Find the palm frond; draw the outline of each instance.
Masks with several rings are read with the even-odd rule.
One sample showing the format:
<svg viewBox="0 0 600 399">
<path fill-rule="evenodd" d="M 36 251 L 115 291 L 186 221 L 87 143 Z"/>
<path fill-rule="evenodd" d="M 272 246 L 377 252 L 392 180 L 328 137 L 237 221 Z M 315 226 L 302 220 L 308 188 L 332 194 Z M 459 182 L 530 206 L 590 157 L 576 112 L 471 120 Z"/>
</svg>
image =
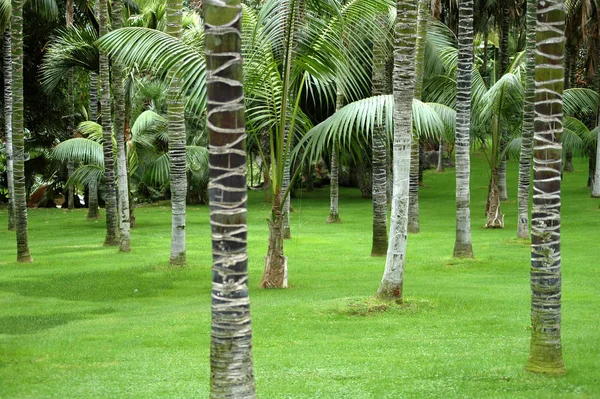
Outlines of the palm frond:
<svg viewBox="0 0 600 399">
<path fill-rule="evenodd" d="M 181 41 L 165 33 L 150 29 L 133 27 L 115 30 L 97 41 L 98 46 L 107 51 L 125 65 L 130 67 L 136 65 L 143 69 L 152 71 L 165 81 L 169 81 L 175 77 L 182 79 L 183 83 L 183 92 L 194 98 L 197 107 L 195 111 L 203 112 L 206 100 L 206 75 L 205 62 L 203 54 L 186 45 Z"/>
<path fill-rule="evenodd" d="M 83 138 L 73 138 L 60 143 L 55 147 L 52 153 L 52 158 L 61 161 L 73 161 L 102 166 L 104 165 L 103 146 L 99 143 L 89 139 Z"/>
<path fill-rule="evenodd" d="M 105 172 L 103 165 L 83 165 L 75 170 L 67 182 L 67 187 L 72 185 L 81 188 L 89 185 L 94 182 L 98 183 L 102 181 Z"/>
<path fill-rule="evenodd" d="M 571 88 L 563 91 L 563 111 L 565 115 L 569 115 L 571 116 L 589 113 L 596 113 L 598 109 L 598 104 L 600 99 L 600 95 L 594 90 L 583 88 Z"/>
<path fill-rule="evenodd" d="M 99 66 L 99 53 L 94 43 L 98 38 L 98 34 L 95 28 L 89 25 L 82 27 L 74 27 L 70 29 L 59 30 L 51 40 L 48 46 L 40 69 L 41 73 L 41 84 L 44 91 L 49 92 L 54 91 L 63 77 L 73 68 L 80 68 L 97 73 Z"/>
</svg>

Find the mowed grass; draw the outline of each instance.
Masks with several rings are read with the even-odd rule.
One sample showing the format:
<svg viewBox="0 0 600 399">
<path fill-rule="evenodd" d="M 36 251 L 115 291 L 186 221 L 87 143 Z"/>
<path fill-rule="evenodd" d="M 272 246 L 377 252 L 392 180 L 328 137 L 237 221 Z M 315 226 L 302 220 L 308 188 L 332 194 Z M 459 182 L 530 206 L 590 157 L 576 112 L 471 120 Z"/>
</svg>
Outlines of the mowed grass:
<svg viewBox="0 0 600 399">
<path fill-rule="evenodd" d="M 290 285 L 289 290 L 258 290 L 269 233 L 266 222 L 269 208 L 261 191 L 249 193 L 249 241 L 251 300 L 254 336 L 254 367 L 259 398 L 600 398 L 600 344 L 599 201 L 591 199 L 585 186 L 588 165 L 579 160 L 574 173 L 565 174 L 563 182 L 563 346 L 568 375 L 556 379 L 524 372 L 529 348 L 529 243 L 516 239 L 516 164 L 509 165 L 509 201 L 501 206 L 507 217 L 505 230 L 483 230 L 487 175 L 486 159 L 479 155 L 473 161 L 472 202 L 474 260 L 452 260 L 455 224 L 454 171 L 426 173 L 421 195 L 421 233 L 409 237 L 404 290 L 407 304 L 393 307 L 373 299 L 382 275 L 385 258 L 371 258 L 371 202 L 360 198 L 358 190 L 342 188 L 340 206 L 342 225 L 325 225 L 329 205 L 327 188 L 299 194 L 293 201 L 292 240 L 286 242 Z M 103 248 L 104 222 L 88 222 L 85 210 L 30 209 L 30 245 L 35 264 L 16 264 L 15 234 L 0 228 L 0 398 L 192 398 L 209 396 L 210 283 L 211 251 L 208 207 L 188 207 L 188 267 L 174 270 L 168 266 L 170 243 L 170 208 L 155 206 L 136 209 L 138 226 L 132 233 L 132 253 L 123 254 L 114 248 Z M 6 210 L 0 212 L 0 226 L 6 226 Z"/>
</svg>

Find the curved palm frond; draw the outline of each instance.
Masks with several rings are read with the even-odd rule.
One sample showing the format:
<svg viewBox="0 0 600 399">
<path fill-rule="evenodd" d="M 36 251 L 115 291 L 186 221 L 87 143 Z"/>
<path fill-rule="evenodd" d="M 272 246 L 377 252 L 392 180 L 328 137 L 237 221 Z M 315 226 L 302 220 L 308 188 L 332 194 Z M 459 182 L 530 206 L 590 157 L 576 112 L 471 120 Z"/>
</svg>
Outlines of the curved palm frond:
<svg viewBox="0 0 600 399">
<path fill-rule="evenodd" d="M 586 113 L 597 113 L 600 96 L 596 91 L 584 88 L 571 88 L 563 91 L 563 110 L 566 115 L 580 115 Z"/>
<path fill-rule="evenodd" d="M 104 165 L 103 147 L 102 144 L 92 140 L 84 138 L 73 138 L 59 143 L 54 149 L 52 153 L 52 158 L 61 161 L 73 161 L 102 166 Z"/>
<path fill-rule="evenodd" d="M 101 182 L 104 177 L 104 173 L 105 173 L 103 165 L 83 165 L 75 170 L 67 182 L 67 187 L 72 185 L 81 188 L 95 182 L 97 183 Z"/>
<path fill-rule="evenodd" d="M 50 20 L 54 20 L 58 18 L 59 14 L 59 9 L 56 0 L 28 0 L 24 3 L 26 7 L 44 18 Z"/>
<path fill-rule="evenodd" d="M 12 5 L 10 0 L 1 0 L 0 3 L 0 31 L 3 32 L 7 29 L 8 26 L 10 26 L 10 22 L 12 17 Z"/>
<path fill-rule="evenodd" d="M 175 77 L 182 79 L 183 83 L 183 92 L 193 98 L 196 112 L 203 112 L 206 101 L 206 73 L 205 62 L 203 54 L 168 34 L 153 29 L 131 27 L 118 29 L 101 38 L 96 42 L 100 48 L 107 50 L 112 55 L 125 65 L 130 66 L 137 65 L 139 68 L 149 70 L 157 74 L 159 78 L 170 82 Z"/>
<path fill-rule="evenodd" d="M 95 28 L 89 25 L 82 27 L 75 27 L 68 29 L 59 30 L 56 35 L 52 38 L 48 46 L 40 69 L 41 73 L 41 84 L 44 91 L 49 92 L 55 90 L 61 80 L 71 68 L 80 68 L 97 73 L 99 66 L 99 53 L 94 43 L 98 38 L 98 34 Z"/>
<path fill-rule="evenodd" d="M 356 148 L 357 142 L 366 143 L 376 126 L 384 126 L 389 137 L 393 129 L 393 113 L 394 101 L 392 95 L 382 95 L 368 98 L 350 103 L 320 124 L 311 129 L 299 143 L 294 152 L 296 156 L 302 149 L 313 159 L 321 154 L 335 142 L 341 146 L 349 149 Z M 454 110 L 442 104 L 426 103 L 413 99 L 413 130 L 415 135 L 422 138 L 435 138 L 444 137 L 453 141 L 456 114 Z"/>
</svg>

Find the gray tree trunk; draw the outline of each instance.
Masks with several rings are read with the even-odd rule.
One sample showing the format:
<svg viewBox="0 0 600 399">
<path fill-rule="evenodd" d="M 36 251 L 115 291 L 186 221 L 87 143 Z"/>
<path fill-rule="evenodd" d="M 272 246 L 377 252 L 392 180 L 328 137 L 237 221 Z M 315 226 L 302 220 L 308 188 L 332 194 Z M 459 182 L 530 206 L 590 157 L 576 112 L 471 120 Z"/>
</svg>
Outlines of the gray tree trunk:
<svg viewBox="0 0 600 399">
<path fill-rule="evenodd" d="M 123 66 L 113 59 L 112 62 L 112 91 L 114 115 L 114 125 L 117 147 L 117 164 L 118 186 L 118 202 L 120 237 L 120 251 L 127 252 L 131 251 L 130 240 L 130 220 L 129 197 L 129 176 L 127 164 L 127 157 L 125 147 L 125 103 L 123 81 Z M 112 25 L 113 29 L 118 29 L 122 27 L 122 0 L 112 0 Z"/>
<path fill-rule="evenodd" d="M 98 74 L 91 72 L 90 75 L 90 120 L 97 123 L 98 115 Z M 94 181 L 89 184 L 88 189 L 88 211 L 87 218 L 95 220 L 99 218 L 98 199 L 98 182 Z"/>
<path fill-rule="evenodd" d="M 241 399 L 256 398 L 252 357 L 252 332 L 248 283 L 246 167 L 244 105 L 242 82 L 241 31 L 242 8 L 240 0 L 207 0 L 204 5 L 205 17 L 207 73 L 208 99 L 207 126 L 210 138 L 209 153 L 210 180 L 209 190 L 213 256 L 212 281 L 210 373 L 210 399 L 230 398 Z M 174 0 L 173 11 L 181 9 L 181 0 Z"/>
<path fill-rule="evenodd" d="M 338 157 L 339 153 L 339 147 L 337 142 L 334 142 L 331 152 L 330 182 L 330 213 L 325 223 L 342 223 L 339 214 L 339 161 Z M 343 107 L 344 101 L 344 95 L 338 87 L 336 99 L 336 113 Z"/>
<path fill-rule="evenodd" d="M 68 88 L 69 110 L 69 114 L 67 120 L 67 137 L 71 138 L 74 137 L 74 107 L 75 103 L 74 88 L 74 72 L 71 68 L 68 73 Z M 66 28 L 69 29 L 73 28 L 74 18 L 73 0 L 66 0 L 66 12 L 65 12 Z M 67 188 L 67 201 L 69 210 L 74 210 L 74 186 L 70 184 Z M 67 165 L 68 179 L 70 179 L 75 169 L 74 161 L 69 158 Z"/>
<path fill-rule="evenodd" d="M 420 177 L 420 146 L 419 139 L 414 133 L 412 137 L 411 148 L 409 194 L 408 233 L 420 233 L 419 214 L 419 194 L 418 196 Z M 415 92 L 414 97 L 420 100 L 422 95 L 424 72 L 424 58 L 428 19 L 429 19 L 429 0 L 418 0 L 417 32 L 415 56 L 416 60 L 415 71 Z"/>
<path fill-rule="evenodd" d="M 454 251 L 454 257 L 465 258 L 473 257 L 471 234 L 470 203 L 470 135 L 471 101 L 473 58 L 473 0 L 461 0 L 459 4 L 459 27 L 458 38 L 459 46 L 457 80 L 456 123 L 455 158 L 456 170 L 456 233 Z"/>
<path fill-rule="evenodd" d="M 444 164 L 444 139 L 440 138 L 439 146 L 438 159 L 438 164 L 436 170 L 438 172 L 444 172 L 445 169 Z"/>
<path fill-rule="evenodd" d="M 120 244 L 119 240 L 116 191 L 115 185 L 114 166 L 114 159 L 112 141 L 111 110 L 110 103 L 111 105 L 109 70 L 109 60 L 106 54 L 101 52 L 100 57 L 100 71 L 99 78 L 101 86 L 101 106 L 104 156 L 105 172 L 105 189 L 106 223 L 107 232 L 104 245 L 111 246 L 116 246 Z M 108 0 L 100 0 L 99 5 L 99 16 L 100 38 L 108 33 Z"/>
<path fill-rule="evenodd" d="M 387 171 L 388 141 L 385 126 L 376 126 L 372 139 L 372 193 L 373 215 L 373 235 L 371 256 L 386 256 L 388 247 L 387 220 Z M 391 94 L 393 90 L 392 85 L 391 75 L 387 73 L 388 56 L 387 41 L 382 40 L 378 40 L 373 43 L 372 96 Z M 385 24 L 385 19 L 381 17 L 377 19 L 377 24 L 382 28 Z"/>
<path fill-rule="evenodd" d="M 529 238 L 529 204 L 531 180 L 531 165 L 535 112 L 535 46 L 536 24 L 536 10 L 537 0 L 527 0 L 526 64 L 523 123 L 522 132 L 522 142 L 520 155 L 519 168 L 518 205 L 518 219 L 517 236 L 520 238 Z"/>
<path fill-rule="evenodd" d="M 26 198 L 24 167 L 24 105 L 23 82 L 23 10 L 24 0 L 13 0 L 12 5 L 12 19 L 11 24 L 12 46 L 13 110 L 12 114 L 14 170 L 15 223 L 17 243 L 17 263 L 29 263 L 33 262 L 29 249 L 28 240 L 28 220 Z"/>
<path fill-rule="evenodd" d="M 8 27 L 4 33 L 4 97 L 4 121 L 6 145 L 6 165 L 8 185 L 8 230 L 15 230 L 15 216 L 14 177 L 12 127 L 12 105 L 13 101 L 12 84 L 12 72 L 11 39 L 11 31 Z"/>
<path fill-rule="evenodd" d="M 531 307 L 531 340 L 530 353 L 526 368 L 530 372 L 560 375 L 566 372 L 562 356 L 561 335 L 561 290 L 560 205 L 562 146 L 560 141 L 563 129 L 562 98 L 563 87 L 564 27 L 564 0 L 548 0 L 538 3 L 537 16 L 536 57 L 536 91 L 534 153 L 534 185 L 532 223 L 532 252 L 530 273 L 532 298 Z"/>
<path fill-rule="evenodd" d="M 186 143 L 185 130 L 184 101 L 182 90 L 182 83 L 176 75 L 171 83 L 168 93 L 168 115 L 169 149 L 171 188 L 172 220 L 172 231 L 170 263 L 174 265 L 186 265 L 186 201 L 187 187 L 186 164 Z M 168 33 L 177 38 L 181 37 L 182 32 L 181 23 L 183 10 L 181 0 L 169 0 L 167 4 Z"/>
<path fill-rule="evenodd" d="M 394 131 L 393 154 L 393 172 L 394 188 L 392 198 L 392 205 L 389 242 L 385 268 L 382 280 L 377 293 L 379 297 L 401 303 L 403 298 L 403 292 L 404 266 L 406 257 L 409 191 L 410 159 L 410 153 L 412 133 L 412 104 L 415 86 L 415 56 L 417 17 L 417 5 L 415 0 L 397 0 L 397 15 L 395 28 L 394 69 Z"/>
</svg>

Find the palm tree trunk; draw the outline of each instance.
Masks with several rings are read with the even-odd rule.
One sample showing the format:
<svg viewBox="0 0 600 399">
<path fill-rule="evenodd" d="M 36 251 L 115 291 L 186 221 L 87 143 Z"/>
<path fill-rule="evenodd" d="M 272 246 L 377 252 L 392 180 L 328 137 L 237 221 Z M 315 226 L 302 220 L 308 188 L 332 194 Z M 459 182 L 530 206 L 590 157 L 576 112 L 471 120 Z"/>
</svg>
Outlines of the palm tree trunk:
<svg viewBox="0 0 600 399">
<path fill-rule="evenodd" d="M 531 161 L 534 130 L 535 108 L 535 45 L 536 23 L 536 10 L 537 0 L 528 0 L 527 3 L 526 65 L 523 124 L 522 133 L 522 141 L 519 166 L 518 207 L 518 219 L 517 236 L 520 238 L 529 238 L 529 205 L 531 178 Z"/>
<path fill-rule="evenodd" d="M 15 223 L 17 243 L 17 263 L 29 263 L 33 262 L 29 249 L 28 240 L 28 224 L 25 185 L 24 164 L 24 106 L 23 83 L 23 10 L 24 0 L 14 0 L 12 3 L 13 9 L 11 25 L 12 43 L 12 54 L 13 110 L 12 114 L 14 166 L 14 179 Z"/>
<path fill-rule="evenodd" d="M 438 164 L 436 170 L 438 172 L 444 172 L 445 168 L 444 167 L 444 139 L 440 138 L 439 146 L 438 159 Z"/>
<path fill-rule="evenodd" d="M 410 154 L 412 131 L 412 101 L 414 96 L 415 82 L 415 55 L 417 20 L 417 4 L 415 0 L 397 0 L 397 15 L 395 28 L 394 69 L 394 131 L 393 154 L 393 172 L 394 188 L 392 198 L 392 205 L 389 242 L 385 270 L 377 295 L 382 298 L 392 300 L 401 303 L 403 298 L 403 291 L 404 266 L 406 255 L 407 238 L 410 162 Z"/>
<path fill-rule="evenodd" d="M 104 245 L 111 246 L 115 246 L 120 244 L 118 234 L 117 200 L 116 195 L 114 168 L 114 159 L 112 141 L 112 135 L 110 97 L 109 62 L 107 54 L 101 52 L 100 57 L 100 69 L 99 78 L 101 86 L 101 111 L 105 172 L 105 190 L 106 224 L 107 232 Z M 108 33 L 108 0 L 100 0 L 99 5 L 99 16 L 100 38 Z"/>
<path fill-rule="evenodd" d="M 74 73 L 71 68 L 68 72 L 68 88 L 69 114 L 67 118 L 67 137 L 72 138 L 74 131 L 74 104 L 75 100 L 74 91 Z M 73 26 L 74 19 L 73 0 L 66 0 L 66 12 L 65 12 L 66 28 L 70 30 Z M 74 209 L 74 186 L 70 184 L 67 188 L 67 202 L 69 211 Z M 67 167 L 68 179 L 70 179 L 75 169 L 74 161 L 70 158 L 67 163 Z"/>
<path fill-rule="evenodd" d="M 12 83 L 12 67 L 11 44 L 11 31 L 8 27 L 4 33 L 4 97 L 4 121 L 6 144 L 6 165 L 8 185 L 8 230 L 15 230 L 15 209 L 14 186 L 13 146 L 12 131 Z"/>
<path fill-rule="evenodd" d="M 373 222 L 372 247 L 371 256 L 385 256 L 388 248 L 387 219 L 387 153 L 388 141 L 385 126 L 375 126 L 375 130 L 372 139 L 372 190 Z M 384 39 L 373 42 L 372 96 L 389 94 L 393 91 L 392 86 L 391 75 L 387 73 L 387 63 L 388 43 Z M 385 23 L 383 16 L 377 19 L 377 24 L 382 28 Z"/>
<path fill-rule="evenodd" d="M 600 198 L 600 129 L 598 129 L 598 133 L 596 142 L 595 161 L 594 177 L 591 184 L 592 189 L 591 192 L 591 196 L 594 198 Z M 598 125 L 600 127 L 600 115 Z"/>
<path fill-rule="evenodd" d="M 453 257 L 464 258 L 469 258 L 473 257 L 471 234 L 470 203 L 470 129 L 471 107 L 471 95 L 473 60 L 473 0 L 461 0 L 459 4 L 459 16 L 458 39 L 459 46 L 457 80 L 456 123 L 455 157 L 456 171 L 456 233 Z"/>
<path fill-rule="evenodd" d="M 90 120 L 97 123 L 98 115 L 98 74 L 91 72 L 90 75 Z M 95 220 L 99 218 L 98 199 L 98 183 L 94 181 L 89 184 L 88 189 L 88 211 L 87 218 Z"/>
<path fill-rule="evenodd" d="M 409 194 L 408 229 L 409 233 L 420 233 L 419 214 L 419 194 L 418 196 L 420 177 L 420 146 L 419 139 L 414 133 L 412 137 L 411 148 Z M 415 89 L 414 97 L 420 100 L 422 95 L 424 71 L 424 57 L 429 9 L 429 0 L 418 0 L 417 36 L 416 40 Z"/>
<path fill-rule="evenodd" d="M 288 189 L 290 185 L 290 177 L 291 159 L 289 153 L 285 160 L 284 172 L 283 177 L 281 194 L 283 195 L 287 192 L 289 193 L 283 201 L 283 211 L 282 218 L 283 216 L 282 233 L 284 239 L 291 239 L 290 212 L 292 211 L 290 202 L 291 192 L 288 192 Z M 292 139 L 291 137 L 288 139 Z"/>
<path fill-rule="evenodd" d="M 125 147 L 125 103 L 123 81 L 123 68 L 114 58 L 112 61 L 112 89 L 114 116 L 114 126 L 117 148 L 118 201 L 119 222 L 120 234 L 120 252 L 128 252 L 131 250 L 130 241 L 130 219 L 129 198 L 127 157 Z M 112 25 L 113 29 L 118 29 L 122 27 L 122 0 L 112 0 Z"/>
<path fill-rule="evenodd" d="M 169 149 L 171 188 L 172 220 L 172 233 L 170 263 L 174 265 L 186 265 L 186 199 L 187 187 L 186 164 L 186 141 L 185 134 L 184 101 L 181 88 L 182 84 L 178 76 L 174 76 L 168 91 L 168 115 Z M 182 4 L 180 0 L 169 0 L 167 9 L 168 33 L 177 38 L 181 37 Z M 219 8 L 214 6 L 213 11 Z"/>
<path fill-rule="evenodd" d="M 532 299 L 531 306 L 531 325 L 532 329 L 530 353 L 526 369 L 532 372 L 559 375 L 565 373 L 561 343 L 561 285 L 560 212 L 561 166 L 562 148 L 561 141 L 562 129 L 562 110 L 564 38 L 564 0 L 549 0 L 544 3 L 538 2 L 536 46 L 536 111 L 534 145 L 534 187 L 532 221 L 532 253 L 530 274 Z"/>
<path fill-rule="evenodd" d="M 502 7 L 501 34 L 500 49 L 500 71 L 497 78 L 499 78 L 506 73 L 510 64 L 510 58 L 508 42 L 509 40 L 510 18 L 509 6 L 505 1 Z M 506 176 L 506 159 L 501 159 L 497 169 L 497 184 L 499 199 L 502 201 L 508 200 Z M 508 137 L 509 133 L 506 128 L 502 127 L 500 138 L 499 147 L 500 154 L 502 154 L 508 143 Z"/>
<path fill-rule="evenodd" d="M 341 223 L 341 219 L 339 217 L 339 209 L 338 205 L 339 199 L 339 161 L 338 157 L 339 153 L 339 147 L 337 142 L 334 142 L 331 153 L 330 183 L 330 213 L 325 223 Z M 336 99 L 336 113 L 343 107 L 344 99 L 344 95 L 338 87 Z"/>
<path fill-rule="evenodd" d="M 212 278 L 211 331 L 211 363 L 210 398 L 256 398 L 252 357 L 252 336 L 250 306 L 248 287 L 246 158 L 245 145 L 244 101 L 242 83 L 241 34 L 240 30 L 242 11 L 240 0 L 229 0 L 223 1 L 207 0 L 204 5 L 205 17 L 208 100 L 207 126 L 210 138 L 209 155 L 210 175 L 209 190 L 213 256 Z M 181 0 L 168 2 L 173 11 L 181 12 Z"/>
</svg>

